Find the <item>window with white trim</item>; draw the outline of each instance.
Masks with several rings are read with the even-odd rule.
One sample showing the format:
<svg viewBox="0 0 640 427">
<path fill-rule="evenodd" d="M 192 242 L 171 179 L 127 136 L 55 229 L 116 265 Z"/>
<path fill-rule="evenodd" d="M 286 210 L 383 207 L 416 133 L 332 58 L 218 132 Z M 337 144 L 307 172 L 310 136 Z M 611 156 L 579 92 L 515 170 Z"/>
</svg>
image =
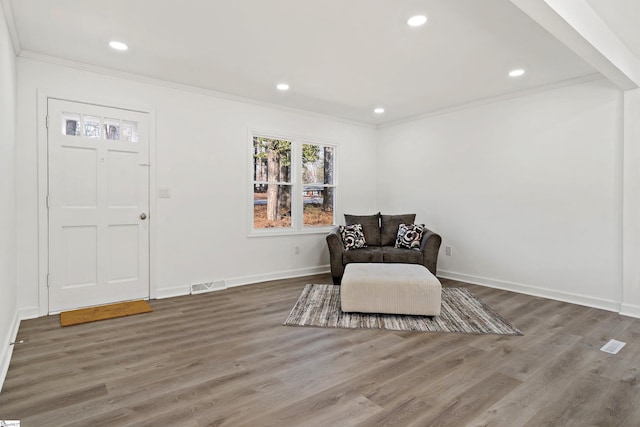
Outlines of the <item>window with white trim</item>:
<svg viewBox="0 0 640 427">
<path fill-rule="evenodd" d="M 252 222 L 251 229 L 256 234 L 277 234 L 293 232 L 311 232 L 335 225 L 334 210 L 336 195 L 335 168 L 335 146 L 328 144 L 312 142 L 295 138 L 287 138 L 256 134 L 251 134 L 252 149 L 251 164 L 253 193 L 251 199 Z"/>
</svg>

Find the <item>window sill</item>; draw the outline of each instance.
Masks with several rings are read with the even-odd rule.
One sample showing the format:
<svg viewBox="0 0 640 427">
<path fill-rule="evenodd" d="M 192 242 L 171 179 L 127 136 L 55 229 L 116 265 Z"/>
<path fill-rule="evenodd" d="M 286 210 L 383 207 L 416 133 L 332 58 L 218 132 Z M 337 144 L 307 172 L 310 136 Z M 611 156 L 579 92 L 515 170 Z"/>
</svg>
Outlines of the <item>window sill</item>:
<svg viewBox="0 0 640 427">
<path fill-rule="evenodd" d="M 310 227 L 298 230 L 290 229 L 263 229 L 257 230 L 253 229 L 249 232 L 248 236 L 249 238 L 264 237 L 285 236 L 302 235 L 323 234 L 327 234 L 337 226 L 335 224 L 330 226 L 326 226 Z"/>
</svg>

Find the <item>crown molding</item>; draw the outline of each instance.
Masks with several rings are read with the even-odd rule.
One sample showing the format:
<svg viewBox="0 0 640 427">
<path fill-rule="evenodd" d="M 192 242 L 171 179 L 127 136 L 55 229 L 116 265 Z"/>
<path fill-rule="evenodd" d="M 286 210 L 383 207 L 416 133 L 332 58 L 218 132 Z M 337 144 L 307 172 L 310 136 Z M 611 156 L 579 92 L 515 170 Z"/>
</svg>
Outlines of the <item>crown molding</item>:
<svg viewBox="0 0 640 427">
<path fill-rule="evenodd" d="M 339 117 L 276 104 L 204 88 L 137 74 L 60 58 L 26 50 L 22 50 L 18 56 L 25 59 L 49 63 L 56 65 L 104 75 L 151 85 L 164 87 L 177 90 L 238 102 L 291 113 L 300 114 L 311 117 L 335 121 L 366 128 L 375 129 L 376 125 L 368 123 L 351 120 Z"/>
<path fill-rule="evenodd" d="M 340 122 L 356 126 L 372 129 L 380 129 L 464 110 L 560 88 L 580 84 L 605 78 L 601 73 L 593 73 L 582 76 L 507 94 L 481 99 L 467 103 L 441 109 L 380 124 L 374 124 L 352 120 L 344 118 L 276 104 L 213 90 L 142 75 L 60 58 L 22 49 L 18 57 L 26 59 L 54 64 L 56 65 L 138 82 L 227 100 L 237 102 L 318 118 Z M 10 0 L 0 0 L 1 3 Z"/>
<path fill-rule="evenodd" d="M 6 23 L 8 30 L 13 46 L 16 57 L 22 52 L 22 49 L 15 23 L 11 1 L 12 0 L 0 0 L 0 6 L 3 10 Z"/>
<path fill-rule="evenodd" d="M 474 108 L 490 104 L 501 102 L 512 99 L 528 96 L 534 94 L 589 82 L 606 78 L 601 73 L 593 73 L 582 76 L 524 90 L 497 96 L 480 99 L 472 102 L 450 107 L 394 121 L 376 126 L 379 129 L 417 121 L 432 117 L 451 113 Z"/>
</svg>

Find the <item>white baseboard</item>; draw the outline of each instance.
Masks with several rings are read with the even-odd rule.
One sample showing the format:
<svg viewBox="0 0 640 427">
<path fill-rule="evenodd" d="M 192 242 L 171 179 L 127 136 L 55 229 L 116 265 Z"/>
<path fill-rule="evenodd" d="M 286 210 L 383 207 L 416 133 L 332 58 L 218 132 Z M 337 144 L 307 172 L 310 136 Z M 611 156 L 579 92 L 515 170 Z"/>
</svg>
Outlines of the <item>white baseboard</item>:
<svg viewBox="0 0 640 427">
<path fill-rule="evenodd" d="M 228 288 L 264 282 L 268 281 L 285 279 L 325 273 L 330 271 L 330 265 L 322 265 L 324 266 L 301 268 L 303 269 L 288 270 L 264 274 L 254 275 L 227 279 L 226 282 Z"/>
<path fill-rule="evenodd" d="M 9 367 L 14 346 L 9 344 L 15 341 L 19 328 L 20 322 L 17 310 L 14 315 L 10 329 L 6 341 L 0 343 L 3 346 L 0 350 L 0 393 L 2 389 L 4 384 L 4 383 Z"/>
<path fill-rule="evenodd" d="M 169 288 L 157 289 L 155 293 L 155 298 L 160 299 L 186 295 L 190 295 L 190 285 L 184 285 L 182 286 Z"/>
<path fill-rule="evenodd" d="M 640 306 L 636 305 L 628 304 L 622 304 L 621 307 L 620 312 L 619 314 L 631 317 L 640 318 Z"/>
<path fill-rule="evenodd" d="M 302 268 L 293 270 L 287 270 L 263 274 L 230 278 L 224 278 L 227 288 L 249 285 L 268 281 L 285 279 L 325 273 L 330 271 L 330 265 L 322 265 L 324 266 Z M 190 285 L 184 285 L 179 287 L 165 288 L 156 290 L 156 298 L 160 299 L 186 295 L 191 294 L 191 289 Z"/>
<path fill-rule="evenodd" d="M 620 303 L 616 301 L 603 299 L 545 288 L 509 282 L 461 273 L 438 270 L 438 277 L 455 280 L 478 285 L 520 293 L 580 305 L 601 309 L 609 311 L 620 312 Z"/>
<path fill-rule="evenodd" d="M 39 307 L 35 306 L 34 307 L 30 307 L 20 308 L 18 311 L 20 321 L 21 320 L 26 320 L 41 317 Z"/>
</svg>

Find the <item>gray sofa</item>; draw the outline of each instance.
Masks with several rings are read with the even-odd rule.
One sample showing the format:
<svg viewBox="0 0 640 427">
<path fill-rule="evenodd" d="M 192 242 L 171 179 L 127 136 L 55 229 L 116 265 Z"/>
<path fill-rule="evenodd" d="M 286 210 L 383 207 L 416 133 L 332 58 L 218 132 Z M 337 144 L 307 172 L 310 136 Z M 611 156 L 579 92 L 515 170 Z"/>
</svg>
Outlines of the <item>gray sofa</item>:
<svg viewBox="0 0 640 427">
<path fill-rule="evenodd" d="M 384 215 L 378 214 L 363 216 L 349 215 L 345 214 L 345 225 L 361 224 L 367 245 L 365 248 L 345 250 L 339 227 L 334 228 L 326 237 L 330 254 L 330 264 L 332 277 L 335 284 L 340 284 L 344 271 L 345 265 L 352 263 L 403 263 L 423 265 L 436 276 L 436 270 L 438 254 L 442 237 L 430 230 L 426 230 L 421 241 L 420 250 L 399 248 L 394 247 L 398 229 L 400 224 L 413 224 L 415 220 L 415 214 L 399 215 Z"/>
</svg>

